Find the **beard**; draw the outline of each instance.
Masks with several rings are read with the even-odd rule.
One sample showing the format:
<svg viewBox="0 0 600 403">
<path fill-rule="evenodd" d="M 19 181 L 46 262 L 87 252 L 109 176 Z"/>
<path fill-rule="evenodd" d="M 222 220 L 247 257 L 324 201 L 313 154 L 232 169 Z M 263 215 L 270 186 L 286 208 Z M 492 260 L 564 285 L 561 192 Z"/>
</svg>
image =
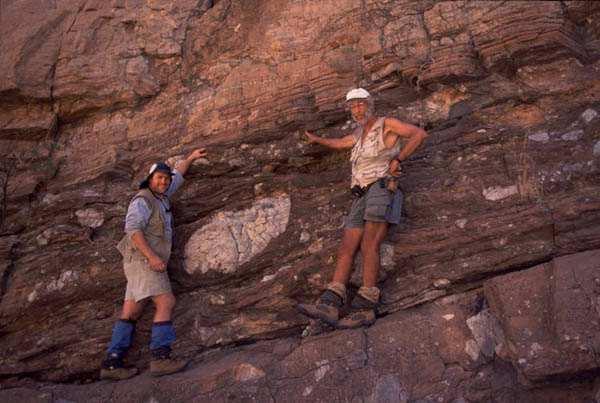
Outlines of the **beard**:
<svg viewBox="0 0 600 403">
<path fill-rule="evenodd" d="M 352 119 L 358 124 L 364 127 L 372 116 L 373 116 L 373 111 L 369 108 L 364 114 L 362 117 L 357 117 L 353 115 L 352 114 Z"/>
</svg>

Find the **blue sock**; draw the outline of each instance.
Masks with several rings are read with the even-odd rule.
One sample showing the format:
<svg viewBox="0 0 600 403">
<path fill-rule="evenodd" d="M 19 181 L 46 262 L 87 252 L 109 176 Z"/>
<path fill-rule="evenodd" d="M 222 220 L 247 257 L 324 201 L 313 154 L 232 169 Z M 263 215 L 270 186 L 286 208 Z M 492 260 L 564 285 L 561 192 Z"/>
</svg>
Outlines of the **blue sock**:
<svg viewBox="0 0 600 403">
<path fill-rule="evenodd" d="M 171 321 L 167 321 L 163 322 L 154 322 L 152 326 L 150 349 L 152 350 L 153 355 L 157 358 L 167 358 L 171 350 L 171 344 L 175 341 L 176 337 L 174 329 Z"/>
<path fill-rule="evenodd" d="M 125 320 L 121 319 L 114 324 L 111 341 L 107 352 L 109 357 L 121 359 L 123 357 L 129 348 L 131 346 L 135 329 L 135 322 L 130 320 Z"/>
</svg>

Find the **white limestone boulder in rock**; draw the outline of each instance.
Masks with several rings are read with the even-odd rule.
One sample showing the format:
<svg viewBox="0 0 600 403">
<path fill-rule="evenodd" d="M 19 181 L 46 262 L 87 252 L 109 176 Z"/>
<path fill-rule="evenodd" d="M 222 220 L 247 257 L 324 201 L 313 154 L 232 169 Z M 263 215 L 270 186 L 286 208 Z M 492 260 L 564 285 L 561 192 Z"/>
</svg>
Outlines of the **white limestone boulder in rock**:
<svg viewBox="0 0 600 403">
<path fill-rule="evenodd" d="M 217 213 L 207 224 L 195 231 L 186 244 L 184 255 L 184 269 L 189 274 L 205 274 L 210 271 L 226 274 L 235 272 L 238 267 L 249 261 L 255 256 L 263 251 L 272 240 L 282 234 L 286 229 L 288 224 L 291 204 L 289 196 L 285 193 L 269 197 L 257 199 L 251 207 L 245 210 L 234 212 L 230 211 Z"/>
</svg>

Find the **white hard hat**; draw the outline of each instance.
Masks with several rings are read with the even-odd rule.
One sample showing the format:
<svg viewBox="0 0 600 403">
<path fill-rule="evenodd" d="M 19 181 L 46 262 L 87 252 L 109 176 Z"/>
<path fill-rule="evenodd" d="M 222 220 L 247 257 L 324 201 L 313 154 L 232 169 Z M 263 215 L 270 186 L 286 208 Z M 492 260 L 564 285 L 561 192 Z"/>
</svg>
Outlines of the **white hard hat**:
<svg viewBox="0 0 600 403">
<path fill-rule="evenodd" d="M 366 99 L 370 98 L 370 95 L 368 91 L 362 88 L 357 88 L 349 91 L 346 95 L 346 102 L 351 100 L 358 99 Z"/>
</svg>

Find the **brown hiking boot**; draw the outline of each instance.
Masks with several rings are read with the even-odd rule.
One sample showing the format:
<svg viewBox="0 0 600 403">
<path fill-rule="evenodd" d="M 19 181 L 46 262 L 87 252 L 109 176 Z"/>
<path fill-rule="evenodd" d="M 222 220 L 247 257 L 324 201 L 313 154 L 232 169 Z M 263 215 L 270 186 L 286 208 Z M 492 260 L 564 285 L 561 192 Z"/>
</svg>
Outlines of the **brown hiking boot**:
<svg viewBox="0 0 600 403">
<path fill-rule="evenodd" d="M 151 375 L 156 377 L 171 374 L 178 372 L 182 370 L 187 366 L 188 362 L 187 360 L 177 360 L 170 358 L 155 359 L 151 360 L 150 367 L 150 371 Z"/>
<path fill-rule="evenodd" d="M 352 312 L 340 320 L 338 322 L 336 327 L 340 329 L 347 329 L 356 328 L 364 326 L 369 326 L 373 324 L 376 320 L 375 312 L 372 310 L 361 310 Z"/>
<path fill-rule="evenodd" d="M 376 320 L 376 311 L 377 303 L 370 301 L 358 294 L 357 294 L 352 302 L 350 311 L 348 315 L 338 321 L 337 328 L 344 329 L 358 328 L 359 327 L 372 325 Z"/>
<path fill-rule="evenodd" d="M 113 353 L 108 355 L 101 365 L 100 379 L 105 380 L 123 380 L 128 379 L 136 375 L 138 372 L 137 368 L 133 367 L 125 367 L 123 361 L 123 357 L 115 353 Z"/>
<path fill-rule="evenodd" d="M 321 320 L 333 326 L 337 324 L 339 317 L 339 309 L 343 304 L 343 298 L 331 290 L 326 290 L 319 299 L 316 304 L 298 304 L 297 308 L 300 312 L 309 317 Z"/>
<path fill-rule="evenodd" d="M 128 379 L 136 375 L 138 372 L 137 368 L 114 367 L 110 368 L 101 368 L 100 375 L 100 379 L 105 380 L 123 380 Z"/>
</svg>

